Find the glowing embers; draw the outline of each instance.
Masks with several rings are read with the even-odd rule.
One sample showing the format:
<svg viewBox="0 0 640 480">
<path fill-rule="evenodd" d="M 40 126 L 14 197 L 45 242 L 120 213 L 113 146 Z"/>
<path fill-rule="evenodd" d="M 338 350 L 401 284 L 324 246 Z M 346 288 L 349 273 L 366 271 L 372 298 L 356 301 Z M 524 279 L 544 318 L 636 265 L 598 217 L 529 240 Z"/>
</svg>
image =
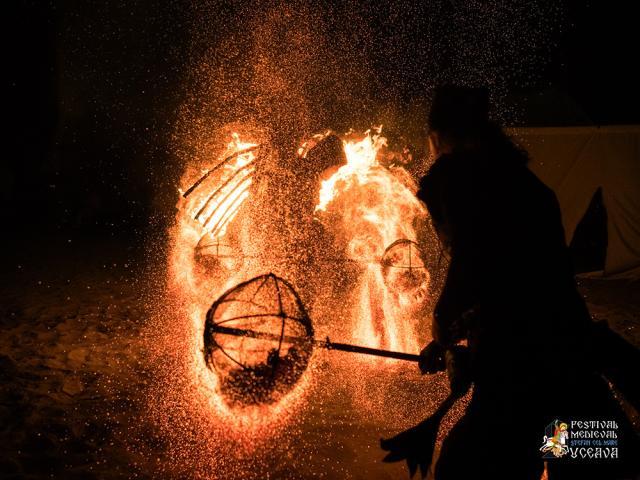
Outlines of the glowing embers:
<svg viewBox="0 0 640 480">
<path fill-rule="evenodd" d="M 207 365 L 216 371 L 219 377 L 219 388 L 224 401 L 232 406 L 271 403 L 275 402 L 292 389 L 305 371 L 311 355 L 313 343 L 313 330 L 311 322 L 299 297 L 289 283 L 273 274 L 266 274 L 242 283 L 227 291 L 212 305 L 207 314 L 204 337 L 204 352 Z"/>
<path fill-rule="evenodd" d="M 258 145 L 241 141 L 238 134 L 234 133 L 232 142 L 228 144 L 222 161 L 210 169 L 183 194 L 183 198 L 191 197 L 189 212 L 193 219 L 200 223 L 206 232 L 214 238 L 218 238 L 224 235 L 229 224 L 238 212 L 243 203 L 249 195 L 249 189 L 252 184 L 256 158 L 254 153 Z"/>
</svg>

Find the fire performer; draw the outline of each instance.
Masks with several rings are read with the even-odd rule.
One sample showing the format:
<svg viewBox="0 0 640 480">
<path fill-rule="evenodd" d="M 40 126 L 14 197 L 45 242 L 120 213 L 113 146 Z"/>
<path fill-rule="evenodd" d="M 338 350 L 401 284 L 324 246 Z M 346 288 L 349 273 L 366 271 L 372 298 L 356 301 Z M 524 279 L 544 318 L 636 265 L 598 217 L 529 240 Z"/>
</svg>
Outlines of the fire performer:
<svg viewBox="0 0 640 480">
<path fill-rule="evenodd" d="M 540 479 L 544 466 L 538 447 L 544 427 L 557 418 L 615 419 L 624 431 L 620 444 L 620 459 L 612 463 L 548 464 L 549 478 L 621 478 L 633 468 L 628 453 L 637 439 L 603 379 L 597 375 L 592 346 L 593 324 L 585 304 L 576 287 L 563 230 L 558 202 L 553 192 L 527 168 L 528 154 L 513 143 L 489 118 L 488 93 L 483 89 L 447 86 L 437 90 L 429 117 L 430 129 L 429 144 L 437 160 L 420 183 L 419 198 L 425 203 L 450 264 L 445 284 L 436 307 L 432 327 L 433 341 L 421 352 L 420 368 L 424 374 L 442 370 L 447 357 L 454 398 L 461 395 L 473 381 L 474 389 L 467 410 L 444 441 L 433 472 L 436 480 L 479 478 Z M 435 436 L 427 421 L 381 444 L 390 454 L 387 461 L 407 460 L 411 471 L 430 464 Z M 468 367 L 461 369 L 460 362 L 468 359 Z M 504 439 L 504 431 L 518 434 Z M 469 349 L 456 345 L 464 339 Z"/>
</svg>

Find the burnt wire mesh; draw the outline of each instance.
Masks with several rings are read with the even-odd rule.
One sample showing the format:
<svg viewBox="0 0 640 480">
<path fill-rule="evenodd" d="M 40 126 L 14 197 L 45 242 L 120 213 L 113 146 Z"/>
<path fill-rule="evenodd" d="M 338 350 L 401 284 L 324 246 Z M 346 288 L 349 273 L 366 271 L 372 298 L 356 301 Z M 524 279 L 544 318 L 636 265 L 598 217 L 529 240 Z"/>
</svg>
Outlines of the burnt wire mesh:
<svg viewBox="0 0 640 480">
<path fill-rule="evenodd" d="M 311 322 L 298 295 L 288 282 L 270 273 L 253 278 L 230 289 L 215 302 L 207 313 L 204 342 L 206 364 L 218 374 L 220 391 L 229 404 L 249 404 L 272 403 L 292 389 L 306 369 L 312 351 L 313 333 Z"/>
<path fill-rule="evenodd" d="M 387 247 L 382 257 L 381 262 L 383 278 L 387 288 L 395 292 L 413 296 L 417 300 L 427 294 L 430 280 L 430 276 L 423 259 L 422 253 L 417 243 L 411 240 L 405 239 L 400 239 L 395 241 Z"/>
</svg>

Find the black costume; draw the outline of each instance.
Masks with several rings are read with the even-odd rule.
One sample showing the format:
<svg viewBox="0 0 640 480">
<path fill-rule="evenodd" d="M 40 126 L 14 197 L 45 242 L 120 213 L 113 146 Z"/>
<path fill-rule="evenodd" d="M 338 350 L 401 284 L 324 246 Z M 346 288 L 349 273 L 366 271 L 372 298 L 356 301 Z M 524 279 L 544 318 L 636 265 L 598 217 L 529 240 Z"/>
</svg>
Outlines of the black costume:
<svg viewBox="0 0 640 480">
<path fill-rule="evenodd" d="M 539 479 L 543 468 L 541 446 L 544 427 L 557 418 L 608 418 L 628 427 L 628 422 L 612 396 L 605 381 L 596 374 L 592 344 L 592 322 L 585 304 L 576 288 L 556 197 L 527 167 L 527 155 L 486 119 L 486 101 L 467 97 L 453 107 L 435 102 L 432 112 L 432 129 L 447 131 L 467 140 L 439 158 L 421 181 L 418 196 L 426 203 L 435 226 L 445 232 L 449 242 L 451 261 L 444 288 L 434 312 L 433 339 L 446 347 L 468 338 L 474 393 L 466 413 L 445 440 L 435 468 L 435 480 L 476 478 Z M 620 455 L 628 457 L 605 465 L 587 462 L 571 465 L 549 462 L 549 478 L 620 478 L 629 459 L 629 447 L 637 440 L 627 427 Z"/>
</svg>

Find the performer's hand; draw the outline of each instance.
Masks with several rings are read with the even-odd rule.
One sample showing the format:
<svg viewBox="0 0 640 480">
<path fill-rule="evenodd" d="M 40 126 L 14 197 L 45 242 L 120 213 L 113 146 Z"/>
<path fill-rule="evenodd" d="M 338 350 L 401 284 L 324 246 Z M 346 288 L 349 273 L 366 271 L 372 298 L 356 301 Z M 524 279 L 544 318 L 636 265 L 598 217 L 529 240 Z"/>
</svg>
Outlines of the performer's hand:
<svg viewBox="0 0 640 480">
<path fill-rule="evenodd" d="M 430 374 L 445 370 L 446 363 L 445 360 L 445 347 L 438 343 L 439 342 L 432 341 L 421 351 L 418 365 L 422 374 Z"/>
</svg>

